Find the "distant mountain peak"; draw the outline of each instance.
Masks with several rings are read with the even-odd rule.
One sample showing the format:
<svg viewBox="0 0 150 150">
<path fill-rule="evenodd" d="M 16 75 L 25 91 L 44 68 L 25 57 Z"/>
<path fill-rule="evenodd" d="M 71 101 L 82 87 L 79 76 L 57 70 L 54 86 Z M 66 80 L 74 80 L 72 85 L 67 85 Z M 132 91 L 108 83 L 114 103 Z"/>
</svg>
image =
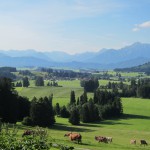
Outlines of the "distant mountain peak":
<svg viewBox="0 0 150 150">
<path fill-rule="evenodd" d="M 85 67 L 89 66 L 90 63 L 91 65 L 92 66 L 97 67 L 98 65 L 98 69 L 102 69 L 100 68 L 106 69 L 110 68 L 112 69 L 118 67 L 120 68 L 129 67 L 142 64 L 147 62 L 150 61 L 150 44 L 140 43 L 141 42 L 136 42 L 131 45 L 124 47 L 120 49 L 108 49 L 104 48 L 96 52 L 86 52 L 72 55 L 62 51 L 50 51 L 52 52 L 45 51 L 47 52 L 37 51 L 32 49 L 24 50 L 10 50 L 8 51 L 0 50 L 0 65 L 4 64 L 8 66 L 8 64 L 13 65 L 20 65 L 22 64 L 17 64 L 20 60 L 24 60 L 24 65 L 29 63 L 36 66 L 39 65 L 50 66 L 52 65 L 58 67 L 58 63 L 60 67 L 65 65 L 65 67 L 71 66 L 75 66 L 80 68 L 81 66 Z"/>
<path fill-rule="evenodd" d="M 142 44 L 141 42 L 136 42 L 131 45 L 132 46 L 135 45 L 133 46 L 138 46 Z"/>
</svg>

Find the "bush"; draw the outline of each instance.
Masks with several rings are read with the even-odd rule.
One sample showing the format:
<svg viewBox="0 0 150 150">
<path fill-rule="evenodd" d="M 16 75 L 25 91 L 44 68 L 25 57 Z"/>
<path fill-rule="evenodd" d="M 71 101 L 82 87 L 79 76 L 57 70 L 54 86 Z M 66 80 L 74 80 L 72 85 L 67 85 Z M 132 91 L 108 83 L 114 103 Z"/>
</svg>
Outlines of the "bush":
<svg viewBox="0 0 150 150">
<path fill-rule="evenodd" d="M 48 135 L 46 130 L 38 127 L 35 131 L 39 133 L 32 136 L 25 136 L 21 138 L 17 136 L 18 130 L 15 125 L 10 124 L 6 124 L 4 123 L 1 128 L 0 137 L 0 150 L 49 150 L 55 148 L 57 148 L 61 150 L 73 150 L 74 148 L 75 147 L 70 147 L 65 145 L 54 143 L 53 144 L 51 140 L 48 140 Z M 30 117 L 26 117 L 24 118 L 28 118 Z"/>
<path fill-rule="evenodd" d="M 33 124 L 32 119 L 29 117 L 24 117 L 22 123 L 23 125 L 32 126 Z"/>
</svg>

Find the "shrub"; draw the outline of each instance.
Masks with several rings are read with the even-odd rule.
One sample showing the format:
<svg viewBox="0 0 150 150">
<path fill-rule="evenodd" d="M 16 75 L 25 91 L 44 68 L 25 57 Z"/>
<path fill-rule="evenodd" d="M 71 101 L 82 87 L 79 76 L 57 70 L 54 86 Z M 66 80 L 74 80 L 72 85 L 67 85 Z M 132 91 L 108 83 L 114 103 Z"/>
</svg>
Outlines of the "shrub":
<svg viewBox="0 0 150 150">
<path fill-rule="evenodd" d="M 33 124 L 32 119 L 29 117 L 24 117 L 23 121 L 22 122 L 23 125 L 32 126 Z"/>
</svg>

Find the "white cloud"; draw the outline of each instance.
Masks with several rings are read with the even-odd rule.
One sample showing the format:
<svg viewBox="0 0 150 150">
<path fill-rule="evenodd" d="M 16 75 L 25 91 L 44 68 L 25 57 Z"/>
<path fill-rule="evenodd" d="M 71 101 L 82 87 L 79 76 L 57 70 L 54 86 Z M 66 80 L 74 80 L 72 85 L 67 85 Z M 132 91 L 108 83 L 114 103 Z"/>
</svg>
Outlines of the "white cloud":
<svg viewBox="0 0 150 150">
<path fill-rule="evenodd" d="M 136 27 L 131 30 L 135 32 L 145 28 L 150 28 L 150 21 L 146 21 L 148 22 L 144 22 L 140 24 L 136 24 L 135 26 Z"/>
<path fill-rule="evenodd" d="M 142 28 L 150 28 L 150 21 L 146 21 L 148 22 L 145 22 L 141 24 L 139 24 L 139 27 Z"/>
<path fill-rule="evenodd" d="M 140 30 L 140 28 L 136 27 L 131 30 L 135 32 Z"/>
</svg>

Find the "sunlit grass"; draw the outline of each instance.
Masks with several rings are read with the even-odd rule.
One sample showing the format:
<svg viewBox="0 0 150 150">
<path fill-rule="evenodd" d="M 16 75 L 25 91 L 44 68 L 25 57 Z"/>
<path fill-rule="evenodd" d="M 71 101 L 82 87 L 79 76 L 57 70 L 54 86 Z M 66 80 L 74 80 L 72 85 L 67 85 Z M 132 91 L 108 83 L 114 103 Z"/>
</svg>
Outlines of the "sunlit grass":
<svg viewBox="0 0 150 150">
<path fill-rule="evenodd" d="M 130 145 L 129 141 L 134 138 L 138 141 L 143 138 L 149 142 L 150 129 L 149 125 L 150 125 L 150 99 L 130 98 L 122 98 L 123 108 L 124 112 L 124 116 L 122 118 L 118 119 L 107 120 L 94 123 L 88 123 L 86 124 L 81 122 L 80 126 L 74 126 L 69 123 L 68 119 L 56 117 L 56 124 L 48 129 L 49 135 L 49 141 L 52 137 L 55 142 L 67 145 L 76 147 L 77 148 L 81 148 L 93 150 L 143 150 L 143 146 L 140 146 L 139 143 L 135 146 L 136 145 Z M 67 105 L 70 99 L 70 90 L 75 90 L 76 98 L 83 93 L 83 89 L 80 85 L 78 80 L 74 80 L 72 81 L 59 81 L 57 82 L 64 87 L 47 87 L 49 86 L 41 87 L 35 87 L 33 83 L 29 88 L 16 88 L 19 94 L 20 95 L 28 97 L 31 99 L 35 96 L 40 97 L 49 96 L 52 92 L 54 96 L 53 101 L 53 106 L 58 102 L 60 106 Z M 64 137 L 65 133 L 70 131 L 75 132 L 81 132 L 83 139 L 81 145 L 76 144 L 68 139 L 70 138 Z M 109 144 L 102 143 L 98 143 L 94 138 L 96 135 L 109 136 L 113 137 L 113 143 Z M 26 127 L 20 125 L 20 135 Z M 102 80 L 100 84 L 105 84 L 109 81 Z M 93 97 L 93 93 L 88 93 L 88 97 Z M 144 149 L 149 150 L 150 146 L 146 146 Z"/>
<path fill-rule="evenodd" d="M 144 139 L 148 141 L 149 140 L 150 130 L 149 123 L 150 125 L 150 110 L 150 101 L 148 100 L 139 99 L 133 98 L 123 98 L 122 101 L 123 103 L 125 116 L 124 117 L 120 119 L 108 120 L 95 123 L 89 123 L 85 124 L 83 123 L 82 122 L 80 126 L 75 126 L 71 125 L 68 121 L 68 119 L 60 118 L 56 118 L 56 126 L 52 127 L 49 132 L 52 136 L 54 138 L 61 143 L 63 143 L 80 148 L 84 148 L 92 150 L 123 150 L 121 149 L 128 150 L 142 150 L 143 146 L 140 146 L 138 142 L 137 145 L 130 145 L 130 139 L 135 139 L 139 142 L 140 139 Z M 73 142 L 70 142 L 68 138 L 63 137 L 63 135 L 67 132 L 71 132 L 69 131 L 75 132 L 79 132 L 82 134 L 83 138 L 83 144 L 81 145 L 73 144 Z M 99 143 L 98 142 L 94 140 L 95 135 L 108 136 L 112 136 L 113 138 L 113 143 L 109 144 Z M 143 148 L 146 149 L 146 150 L 150 149 L 150 145 L 146 147 Z M 60 135 L 59 137 L 56 135 Z"/>
</svg>

